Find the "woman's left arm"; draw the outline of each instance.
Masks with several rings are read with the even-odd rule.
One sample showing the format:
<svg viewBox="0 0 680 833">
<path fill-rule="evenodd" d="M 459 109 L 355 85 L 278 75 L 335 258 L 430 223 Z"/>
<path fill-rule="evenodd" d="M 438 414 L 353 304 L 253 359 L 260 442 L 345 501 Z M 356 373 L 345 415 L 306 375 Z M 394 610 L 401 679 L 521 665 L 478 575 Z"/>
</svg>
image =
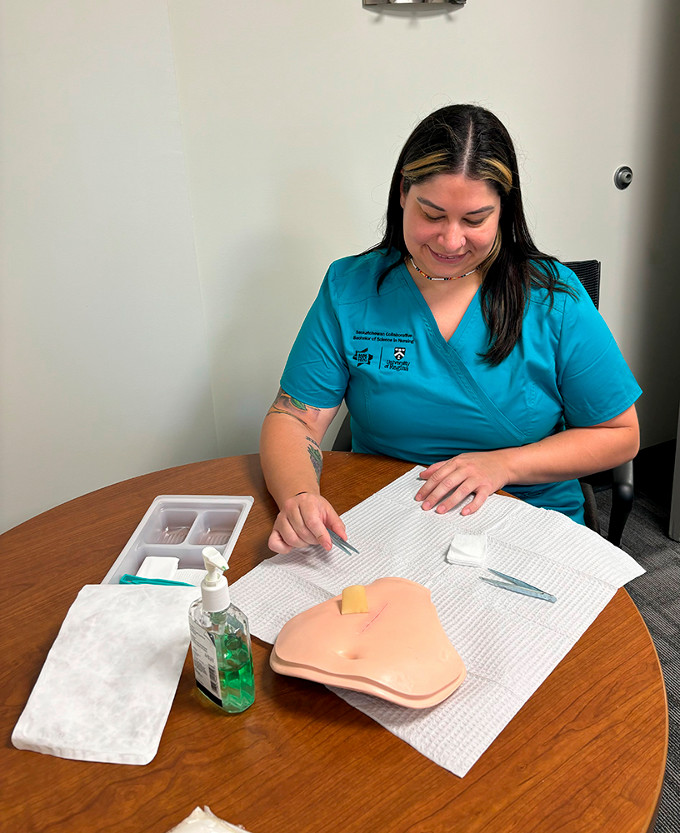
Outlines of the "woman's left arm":
<svg viewBox="0 0 680 833">
<path fill-rule="evenodd" d="M 595 426 L 571 428 L 524 446 L 484 452 L 467 452 L 450 459 L 433 464 L 419 475 L 425 481 L 415 497 L 426 511 L 436 505 L 436 512 L 444 513 L 472 494 L 474 499 L 463 508 L 461 514 L 468 515 L 478 510 L 489 495 L 509 484 L 536 484 L 567 480 L 612 468 L 633 458 L 639 449 L 639 429 L 635 405 L 619 415 Z"/>
</svg>

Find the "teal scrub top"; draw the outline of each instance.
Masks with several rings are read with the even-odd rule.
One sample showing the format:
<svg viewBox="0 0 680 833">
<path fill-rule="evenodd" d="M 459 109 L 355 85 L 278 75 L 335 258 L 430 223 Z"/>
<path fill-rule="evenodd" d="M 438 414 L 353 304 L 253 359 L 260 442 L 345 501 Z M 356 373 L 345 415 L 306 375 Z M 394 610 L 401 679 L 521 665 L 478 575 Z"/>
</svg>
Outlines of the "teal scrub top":
<svg viewBox="0 0 680 833">
<path fill-rule="evenodd" d="M 452 337 L 446 341 L 421 293 L 402 262 L 388 273 L 378 291 L 377 280 L 385 266 L 385 252 L 378 251 L 333 262 L 294 343 L 281 379 L 282 390 L 310 406 L 328 409 L 339 405 L 344 398 L 351 416 L 353 451 L 379 454 L 426 465 L 450 458 L 462 452 L 523 446 L 570 427 L 592 426 L 619 415 L 635 402 L 641 392 L 613 337 L 578 278 L 562 264 L 556 264 L 562 281 L 575 293 L 555 292 L 552 304 L 545 290 L 532 289 L 527 305 L 522 336 L 510 355 L 497 366 L 490 366 L 481 358 L 488 348 L 488 329 L 483 318 L 479 289 Z M 505 489 L 537 506 L 555 509 L 583 524 L 583 495 L 577 480 L 535 485 L 507 485 Z"/>
</svg>

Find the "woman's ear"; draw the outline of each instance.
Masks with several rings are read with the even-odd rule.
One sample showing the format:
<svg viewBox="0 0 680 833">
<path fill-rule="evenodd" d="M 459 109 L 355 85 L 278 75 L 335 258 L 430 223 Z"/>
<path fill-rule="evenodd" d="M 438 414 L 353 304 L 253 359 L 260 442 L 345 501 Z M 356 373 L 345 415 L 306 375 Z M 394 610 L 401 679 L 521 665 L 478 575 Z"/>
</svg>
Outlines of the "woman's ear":
<svg viewBox="0 0 680 833">
<path fill-rule="evenodd" d="M 402 175 L 400 182 L 400 206 L 404 209 L 405 205 L 406 194 L 404 190 L 404 179 Z"/>
</svg>

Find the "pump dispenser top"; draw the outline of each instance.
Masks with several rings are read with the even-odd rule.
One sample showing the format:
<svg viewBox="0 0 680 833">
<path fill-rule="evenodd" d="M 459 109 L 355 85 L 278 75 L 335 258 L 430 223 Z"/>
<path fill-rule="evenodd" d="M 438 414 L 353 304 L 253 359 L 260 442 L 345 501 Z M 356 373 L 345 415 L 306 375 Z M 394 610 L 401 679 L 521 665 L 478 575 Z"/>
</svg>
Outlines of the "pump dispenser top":
<svg viewBox="0 0 680 833">
<path fill-rule="evenodd" d="M 201 583 L 201 593 L 203 608 L 207 613 L 223 611 L 231 604 L 228 581 L 223 573 L 228 567 L 228 563 L 220 552 L 215 547 L 205 547 L 202 551 L 203 560 L 207 574 Z"/>
</svg>

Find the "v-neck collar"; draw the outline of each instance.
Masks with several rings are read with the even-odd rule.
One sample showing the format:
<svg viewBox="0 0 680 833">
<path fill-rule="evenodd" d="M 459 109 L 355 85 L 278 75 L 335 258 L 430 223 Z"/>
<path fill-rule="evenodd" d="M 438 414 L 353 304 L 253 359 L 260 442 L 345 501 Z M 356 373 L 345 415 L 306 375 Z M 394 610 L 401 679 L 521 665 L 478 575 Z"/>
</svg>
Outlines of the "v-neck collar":
<svg viewBox="0 0 680 833">
<path fill-rule="evenodd" d="M 406 281 L 412 294 L 415 298 L 428 329 L 432 332 L 434 338 L 449 348 L 456 348 L 470 324 L 480 313 L 480 306 L 479 297 L 481 289 L 481 282 L 469 303 L 459 323 L 450 339 L 446 340 L 442 334 L 433 313 L 423 295 L 413 279 L 404 261 L 400 263 L 402 279 Z"/>
</svg>

